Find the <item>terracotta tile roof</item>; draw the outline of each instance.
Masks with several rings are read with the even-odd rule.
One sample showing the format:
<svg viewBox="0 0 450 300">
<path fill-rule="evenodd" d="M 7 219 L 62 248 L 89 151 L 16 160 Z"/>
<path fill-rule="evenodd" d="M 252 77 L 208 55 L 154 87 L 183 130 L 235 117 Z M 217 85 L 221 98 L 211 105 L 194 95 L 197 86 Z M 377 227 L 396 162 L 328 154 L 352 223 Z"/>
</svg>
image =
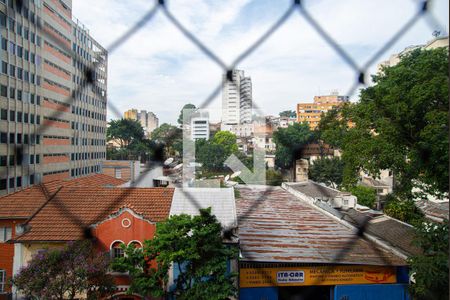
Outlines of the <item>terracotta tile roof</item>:
<svg viewBox="0 0 450 300">
<path fill-rule="evenodd" d="M 340 264 L 389 265 L 406 265 L 405 261 L 393 253 L 382 248 L 362 238 L 357 238 L 356 229 L 345 226 L 341 223 L 286 191 L 278 187 L 267 189 L 251 189 L 247 187 L 239 189 L 241 197 L 237 199 L 237 205 L 240 247 L 243 261 L 252 262 L 290 262 Z M 345 251 L 345 256 L 341 254 Z"/>
<path fill-rule="evenodd" d="M 132 209 L 146 219 L 152 222 L 157 222 L 166 219 L 169 215 L 172 198 L 174 190 L 169 188 L 118 188 L 92 187 L 76 186 L 64 186 L 52 200 L 47 203 L 44 207 L 29 223 L 31 229 L 27 232 L 16 239 L 16 241 L 67 241 L 83 239 L 84 229 L 106 219 L 112 214 L 125 207 Z"/>
<path fill-rule="evenodd" d="M 64 180 L 57 180 L 32 186 L 23 190 L 7 195 L 0 197 L 0 218 L 29 218 L 48 198 L 51 195 L 63 186 L 105 186 L 110 185 L 117 186 L 122 184 L 126 181 L 102 174 L 94 174 L 74 179 Z"/>
<path fill-rule="evenodd" d="M 91 186 L 95 187 L 106 186 L 118 186 L 123 184 L 126 183 L 126 180 L 120 179 L 110 176 L 103 174 L 92 174 L 94 175 L 90 175 L 69 180 L 64 181 L 63 185 L 66 186 Z"/>
</svg>

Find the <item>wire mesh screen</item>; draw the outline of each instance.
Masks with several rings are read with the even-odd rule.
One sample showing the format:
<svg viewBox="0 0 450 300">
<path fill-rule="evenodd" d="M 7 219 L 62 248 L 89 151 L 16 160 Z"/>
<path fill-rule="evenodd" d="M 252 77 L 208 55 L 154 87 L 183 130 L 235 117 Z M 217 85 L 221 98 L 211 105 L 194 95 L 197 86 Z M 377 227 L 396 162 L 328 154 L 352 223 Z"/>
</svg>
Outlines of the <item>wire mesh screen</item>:
<svg viewBox="0 0 450 300">
<path fill-rule="evenodd" d="M 321 24 L 310 11 L 308 2 L 300 0 L 293 0 L 285 11 L 275 20 L 261 36 L 254 38 L 254 42 L 229 63 L 225 62 L 216 52 L 214 48 L 208 46 L 188 28 L 172 13 L 168 1 L 160 0 L 156 1 L 149 1 L 149 10 L 122 34 L 117 37 L 111 44 L 104 49 L 99 49 L 97 57 L 93 57 L 90 63 L 86 63 L 75 50 L 71 48 L 70 43 L 66 43 L 50 32 L 41 19 L 37 18 L 34 21 L 39 33 L 52 42 L 69 55 L 73 64 L 79 65 L 83 73 L 81 81 L 70 94 L 65 102 L 70 105 L 87 89 L 95 91 L 106 90 L 105 86 L 98 86 L 107 65 L 107 59 L 113 55 L 118 49 L 129 41 L 135 34 L 159 15 L 186 37 L 189 42 L 203 53 L 206 59 L 217 65 L 226 75 L 228 81 L 233 82 L 232 71 L 236 68 L 252 54 L 256 52 L 289 20 L 299 18 L 306 22 L 311 30 L 315 32 L 338 57 L 352 70 L 354 79 L 346 95 L 352 96 L 358 88 L 368 84 L 368 70 L 381 59 L 383 55 L 413 27 L 419 20 L 425 20 L 432 30 L 442 27 L 430 10 L 433 1 L 412 1 L 416 7 L 415 13 L 407 20 L 398 20 L 399 29 L 393 31 L 389 39 L 368 59 L 362 63 L 358 62 L 340 43 L 338 39 L 331 35 Z M 332 269 L 342 261 L 357 244 L 358 240 L 363 239 L 368 220 L 359 223 L 353 237 L 348 240 L 346 246 L 339 250 L 328 268 Z M 207 108 L 216 97 L 220 94 L 222 86 L 222 78 L 203 101 L 198 104 L 198 108 Z M 116 99 L 106 101 L 106 94 L 100 96 L 104 101 L 110 113 L 118 117 L 122 115 L 116 101 L 123 101 Z M 85 226 L 79 216 L 74 214 L 65 206 L 63 201 L 58 207 L 66 217 L 81 226 Z M 238 224 L 244 219 L 259 209 L 259 205 L 263 205 L 264 201 L 255 201 L 252 205 L 238 215 Z M 133 190 L 124 188 L 118 195 L 116 200 L 104 212 L 110 211 Z M 24 157 L 24 153 L 28 153 L 26 146 L 15 145 L 14 156 L 21 161 Z M 379 245 L 371 240 L 367 240 L 380 255 L 386 266 L 391 266 L 391 261 L 387 260 Z M 39 125 L 35 135 L 44 135 L 49 128 L 49 123 Z M 94 239 L 90 226 L 86 226 L 84 230 L 86 239 Z M 188 191 L 180 190 L 199 208 L 201 207 Z M 48 198 L 46 203 L 54 198 L 61 189 L 48 193 Z M 25 4 L 18 0 L 13 4 L 18 12 Z M 49 118 L 58 119 L 64 111 L 55 111 Z M 12 19 L 16 16 L 14 9 L 8 9 L 9 14 L 7 17 Z M 270 194 L 276 188 L 268 187 L 261 195 Z M 233 235 L 234 228 L 225 228 L 225 235 Z M 40 211 L 40 209 L 28 219 L 27 224 Z M 137 178 L 136 185 L 142 180 L 142 176 Z M 257 103 L 253 103 L 253 108 L 258 109 Z M 176 2 L 172 1 L 171 5 L 176 6 Z M 3 178 L 8 174 L 1 174 Z M 97 5 L 93 1 L 92 6 Z M 161 161 L 166 158 L 161 157 Z M 99 72 L 100 67 L 103 71 Z M 23 164 L 27 163 L 24 159 Z"/>
</svg>

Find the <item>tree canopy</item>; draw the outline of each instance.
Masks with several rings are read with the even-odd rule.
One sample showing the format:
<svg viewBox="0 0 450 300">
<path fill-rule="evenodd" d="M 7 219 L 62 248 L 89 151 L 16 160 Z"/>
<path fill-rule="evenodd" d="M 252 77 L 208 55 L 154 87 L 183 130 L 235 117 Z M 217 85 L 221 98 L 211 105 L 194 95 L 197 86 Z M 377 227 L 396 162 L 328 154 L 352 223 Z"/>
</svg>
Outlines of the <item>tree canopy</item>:
<svg viewBox="0 0 450 300">
<path fill-rule="evenodd" d="M 321 121 L 319 127 L 322 139 L 326 142 L 342 149 L 343 153 L 342 157 L 345 163 L 344 180 L 345 184 L 354 184 L 354 174 L 361 169 L 376 177 L 382 169 L 391 169 L 396 179 L 395 191 L 406 194 L 411 193 L 414 183 L 424 183 L 429 187 L 428 192 L 441 193 L 447 192 L 449 188 L 448 167 L 448 54 L 445 48 L 431 50 L 416 50 L 404 56 L 397 65 L 383 68 L 380 74 L 373 76 L 374 85 L 362 90 L 359 103 L 346 105 L 338 110 L 327 114 Z"/>
<path fill-rule="evenodd" d="M 237 139 L 236 135 L 231 132 L 227 131 L 218 131 L 214 136 L 212 139 L 212 143 L 214 144 L 223 146 L 227 154 L 230 155 L 238 151 L 237 140 Z"/>
<path fill-rule="evenodd" d="M 285 117 L 294 118 L 297 116 L 295 111 L 293 110 L 286 110 L 279 113 L 280 118 L 281 117 Z"/>
<path fill-rule="evenodd" d="M 238 154 L 238 148 L 236 140 L 236 135 L 230 132 L 226 131 L 218 131 L 211 140 L 205 140 L 201 139 L 196 141 L 196 161 L 202 164 L 202 170 L 209 172 L 223 171 L 225 167 L 224 163 L 228 157 L 232 154 Z"/>
<path fill-rule="evenodd" d="M 182 125 L 182 124 L 186 124 L 190 123 L 190 118 L 192 114 L 193 111 L 187 111 L 186 114 L 186 119 L 187 120 L 183 120 L 184 112 L 182 112 L 186 109 L 187 110 L 195 110 L 196 108 L 197 107 L 193 104 L 188 103 L 190 104 L 185 104 L 181 110 L 179 116 L 177 120 L 178 124 Z M 184 121 L 184 123 L 182 122 Z"/>
<path fill-rule="evenodd" d="M 300 153 L 303 147 L 314 140 L 315 135 L 310 129 L 308 125 L 304 123 L 294 123 L 296 124 L 290 125 L 286 128 L 278 128 L 278 130 L 274 132 L 273 139 L 276 145 L 275 162 L 278 167 L 288 169 L 292 167 L 293 163 L 297 157 Z"/>
<path fill-rule="evenodd" d="M 357 185 L 350 188 L 349 190 L 353 195 L 357 197 L 357 202 L 358 204 L 366 206 L 370 208 L 374 208 L 376 201 L 377 193 L 376 195 L 376 190 L 373 188 L 361 185 Z"/>
<path fill-rule="evenodd" d="M 323 183 L 334 188 L 336 188 L 341 185 L 342 181 L 344 165 L 342 160 L 338 157 L 326 158 L 325 156 L 324 158 L 320 158 L 316 160 L 310 165 L 309 170 L 309 178 L 314 181 L 318 182 Z"/>
<path fill-rule="evenodd" d="M 172 125 L 164 123 L 160 126 L 152 131 L 151 138 L 154 142 L 158 144 L 163 145 L 167 156 L 178 154 L 182 153 L 182 130 Z"/>
<path fill-rule="evenodd" d="M 108 141 L 115 140 L 119 142 L 121 148 L 126 147 L 133 142 L 139 141 L 143 140 L 145 136 L 143 128 L 139 121 L 128 119 L 120 119 L 116 120 L 111 120 L 108 125 L 106 136 Z"/>
<path fill-rule="evenodd" d="M 90 240 L 84 240 L 70 243 L 63 249 L 46 250 L 38 253 L 31 260 L 25 268 L 21 269 L 20 273 L 13 278 L 12 282 L 22 293 L 28 297 L 40 299 L 75 299 L 78 293 L 86 293 L 89 299 L 99 299 L 113 294 L 115 289 L 113 278 L 109 273 L 109 266 L 110 262 L 108 254 L 99 254 L 92 244 Z"/>
<path fill-rule="evenodd" d="M 215 299 L 219 300 L 232 298 L 237 293 L 233 281 L 235 274 L 227 272 L 227 260 L 237 259 L 237 252 L 232 248 L 223 244 L 221 233 L 223 228 L 209 209 L 200 209 L 200 215 L 192 216 L 184 214 L 172 216 L 164 222 L 158 223 L 154 239 L 145 241 L 143 249 L 136 248 L 129 246 L 125 251 L 126 255 L 116 260 L 113 265 L 117 271 L 128 271 L 132 279 L 129 293 L 137 293 L 144 296 L 162 297 L 166 295 L 167 287 L 170 294 L 178 299 Z M 167 274 L 172 264 L 177 270 L 178 275 L 174 280 L 174 285 L 169 287 Z M 153 259 L 155 263 L 150 263 Z"/>
<path fill-rule="evenodd" d="M 428 223 L 422 223 L 417 230 L 415 244 L 421 249 L 423 253 L 412 257 L 408 260 L 415 283 L 411 286 L 412 292 L 416 299 L 425 300 L 444 300 L 449 299 L 449 291 L 448 287 L 449 281 L 449 265 L 448 258 L 449 254 L 448 235 L 448 221 L 442 224 Z"/>
</svg>

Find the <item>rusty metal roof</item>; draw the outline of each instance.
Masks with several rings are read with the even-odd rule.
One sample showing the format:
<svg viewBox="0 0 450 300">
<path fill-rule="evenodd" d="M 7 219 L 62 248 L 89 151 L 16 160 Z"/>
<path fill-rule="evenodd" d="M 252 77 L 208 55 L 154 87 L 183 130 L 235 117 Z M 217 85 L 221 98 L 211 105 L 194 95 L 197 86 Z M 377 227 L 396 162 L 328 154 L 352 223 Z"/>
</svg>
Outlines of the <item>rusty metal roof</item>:
<svg viewBox="0 0 450 300">
<path fill-rule="evenodd" d="M 288 183 L 291 188 L 299 192 L 300 192 L 309 197 L 316 198 L 333 198 L 340 194 L 341 194 L 341 192 L 337 190 L 327 187 L 323 185 L 310 180 L 303 182 Z"/>
<path fill-rule="evenodd" d="M 355 228 L 348 227 L 279 187 L 240 187 L 240 198 L 236 199 L 238 215 L 240 247 L 243 261 L 264 262 L 289 262 L 339 264 L 390 265 L 406 265 L 405 261 L 389 251 L 362 238 L 357 237 Z M 335 261 L 338 256 L 339 261 Z"/>
</svg>

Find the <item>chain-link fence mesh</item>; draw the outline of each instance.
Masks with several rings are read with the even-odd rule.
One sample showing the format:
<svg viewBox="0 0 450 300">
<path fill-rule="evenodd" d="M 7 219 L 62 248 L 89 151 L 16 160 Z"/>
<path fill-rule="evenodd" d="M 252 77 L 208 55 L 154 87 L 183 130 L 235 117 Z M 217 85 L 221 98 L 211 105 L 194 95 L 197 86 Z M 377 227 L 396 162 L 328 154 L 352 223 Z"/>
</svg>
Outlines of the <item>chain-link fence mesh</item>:
<svg viewBox="0 0 450 300">
<path fill-rule="evenodd" d="M 301 0 L 294 0 L 280 17 L 252 44 L 233 60 L 231 64 L 227 64 L 216 54 L 214 50 L 208 47 L 173 15 L 165 0 L 158 0 L 153 3 L 149 1 L 149 10 L 132 26 L 115 40 L 89 64 L 80 59 L 76 52 L 49 33 L 39 18 L 35 21 L 41 35 L 68 53 L 77 64 L 81 64 L 84 71 L 84 77 L 79 84 L 65 102 L 72 105 L 79 94 L 89 87 L 96 87 L 97 69 L 104 61 L 123 45 L 136 33 L 147 24 L 151 22 L 157 14 L 161 14 L 210 60 L 219 66 L 223 71 L 228 81 L 233 81 L 232 71 L 250 55 L 262 45 L 291 18 L 303 18 L 310 26 L 326 43 L 353 71 L 355 80 L 346 95 L 352 96 L 361 85 L 367 85 L 367 72 L 386 52 L 420 20 L 425 19 L 431 30 L 443 28 L 429 9 L 433 1 L 412 1 L 417 6 L 415 14 L 402 25 L 364 64 L 359 64 L 339 43 L 333 36 L 329 34 L 315 17 L 311 14 L 307 4 Z M 354 237 L 347 242 L 347 246 L 338 251 L 333 261 L 329 263 L 329 268 L 333 269 L 344 258 L 348 255 L 359 239 L 363 239 L 369 219 L 358 223 Z M 75 215 L 65 206 L 64 202 L 60 200 L 58 207 L 66 218 L 81 226 L 85 226 L 79 216 Z M 216 97 L 221 92 L 222 84 L 222 78 L 219 83 L 197 108 L 206 108 Z M 117 198 L 106 211 L 110 211 L 120 203 L 122 199 L 126 198 L 132 189 L 123 189 Z M 249 214 L 257 209 L 262 201 L 256 201 L 254 206 L 238 215 L 238 224 Z M 384 261 L 386 266 L 391 266 L 391 262 L 386 260 L 379 245 L 375 243 L 370 239 L 366 239 L 373 247 Z M 117 117 L 121 117 L 120 111 L 112 101 L 107 101 L 107 108 Z M 26 151 L 21 145 L 16 145 L 15 154 L 18 159 L 23 158 Z M 186 197 L 198 208 L 202 207 L 188 191 L 181 189 Z M 91 227 L 87 225 L 84 229 L 86 239 L 93 239 Z M 48 130 L 49 125 L 40 125 L 35 133 L 41 135 Z M 52 193 L 47 192 L 48 198 L 41 208 L 54 198 L 60 190 L 59 189 Z M 236 228 L 225 228 L 224 236 L 231 236 Z M 58 118 L 63 112 L 57 111 L 48 117 Z M 19 10 L 23 5 L 22 0 L 15 0 L 16 6 Z M 136 187 L 143 180 L 144 176 L 139 176 L 135 182 Z M 25 222 L 26 226 L 40 210 L 40 209 Z M 273 191 L 274 187 L 266 187 L 266 193 Z M 253 102 L 253 108 L 258 109 L 257 105 Z M 277 282 L 272 282 L 273 286 L 277 286 Z M 310 284 L 315 285 L 319 282 L 314 282 Z M 14 18 L 13 12 L 10 17 Z"/>
</svg>

